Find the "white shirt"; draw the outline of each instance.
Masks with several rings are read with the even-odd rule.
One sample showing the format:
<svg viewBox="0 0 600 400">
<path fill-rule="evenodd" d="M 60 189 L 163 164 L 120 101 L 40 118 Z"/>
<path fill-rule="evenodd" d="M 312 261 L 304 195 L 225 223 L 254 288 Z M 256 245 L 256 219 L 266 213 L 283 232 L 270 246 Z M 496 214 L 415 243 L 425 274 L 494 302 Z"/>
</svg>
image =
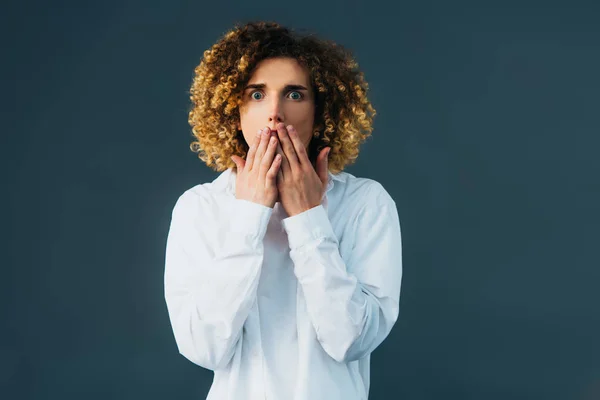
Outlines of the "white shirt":
<svg viewBox="0 0 600 400">
<path fill-rule="evenodd" d="M 235 198 L 236 170 L 228 169 L 211 182 L 197 185 L 184 192 L 174 205 L 166 247 L 164 289 L 170 320 L 179 352 L 193 363 L 215 372 L 207 400 L 243 400 L 247 399 L 292 400 L 364 400 L 368 398 L 370 379 L 370 353 L 387 337 L 398 317 L 402 270 L 402 253 L 400 224 L 395 202 L 381 184 L 369 178 L 358 178 L 346 172 L 334 175 L 329 171 L 329 182 L 321 205 L 289 218 L 278 201 L 273 208 Z"/>
</svg>

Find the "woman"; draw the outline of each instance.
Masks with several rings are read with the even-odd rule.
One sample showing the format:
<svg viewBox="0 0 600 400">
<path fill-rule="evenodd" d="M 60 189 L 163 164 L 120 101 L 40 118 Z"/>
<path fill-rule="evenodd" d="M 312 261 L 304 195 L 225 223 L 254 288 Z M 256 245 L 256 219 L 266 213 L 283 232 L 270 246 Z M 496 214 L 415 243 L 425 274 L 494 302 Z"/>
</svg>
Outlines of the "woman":
<svg viewBox="0 0 600 400">
<path fill-rule="evenodd" d="M 359 146 L 371 133 L 374 110 L 366 96 L 368 86 L 349 52 L 334 43 L 311 36 L 301 36 L 277 24 L 261 22 L 235 27 L 209 49 L 196 69 L 191 90 L 192 108 L 188 117 L 195 139 L 191 146 L 202 161 L 221 174 L 213 182 L 196 185 L 181 195 L 174 206 L 166 248 L 165 297 L 176 342 L 180 353 L 199 366 L 215 371 L 208 399 L 368 399 L 371 353 L 389 334 L 398 317 L 402 270 L 400 225 L 395 203 L 380 183 L 341 171 L 357 158 Z"/>
</svg>

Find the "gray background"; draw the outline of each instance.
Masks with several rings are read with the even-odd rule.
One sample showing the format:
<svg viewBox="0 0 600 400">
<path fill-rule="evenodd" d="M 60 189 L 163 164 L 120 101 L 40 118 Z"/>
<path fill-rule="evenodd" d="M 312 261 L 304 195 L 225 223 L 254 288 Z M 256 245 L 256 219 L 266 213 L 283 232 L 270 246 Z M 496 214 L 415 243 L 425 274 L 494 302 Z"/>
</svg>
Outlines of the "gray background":
<svg viewBox="0 0 600 400">
<path fill-rule="evenodd" d="M 110 2 L 3 2 L 0 23 L 2 46 L 2 144 L 4 220 L 0 336 L 0 398 L 9 399 L 204 399 L 213 375 L 178 355 L 163 297 L 164 250 L 171 210 L 178 196 L 188 188 L 216 177 L 188 148 L 191 138 L 187 118 L 189 84 L 203 52 L 238 20 L 274 19 L 289 27 L 307 29 L 351 48 L 370 85 L 370 98 L 378 112 L 373 136 L 363 147 L 358 162 L 346 171 L 381 182 L 397 202 L 403 232 L 404 272 L 399 321 L 387 340 L 373 353 L 371 399 L 600 399 L 599 227 L 599 171 L 600 8 L 597 3 L 551 2 L 430 2 L 344 1 L 170 2 L 121 0 Z"/>
</svg>

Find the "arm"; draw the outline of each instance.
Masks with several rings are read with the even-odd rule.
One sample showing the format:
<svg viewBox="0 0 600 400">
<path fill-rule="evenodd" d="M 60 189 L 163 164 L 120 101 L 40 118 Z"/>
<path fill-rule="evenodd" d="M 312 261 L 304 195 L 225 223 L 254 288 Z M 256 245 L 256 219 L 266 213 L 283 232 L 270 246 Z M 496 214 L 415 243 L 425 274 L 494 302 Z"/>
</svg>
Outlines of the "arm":
<svg viewBox="0 0 600 400">
<path fill-rule="evenodd" d="M 337 241 L 325 209 L 320 205 L 283 221 L 288 235 L 295 274 L 302 286 L 309 315 L 317 334 L 317 338 L 326 352 L 339 363 L 357 360 L 371 353 L 387 336 L 398 318 L 402 267 L 401 233 L 398 215 L 394 201 L 380 184 L 374 184 L 372 193 L 366 195 L 366 203 L 359 213 L 356 222 L 356 243 L 347 264 L 340 256 Z"/>
<path fill-rule="evenodd" d="M 174 207 L 166 247 L 164 286 L 165 298 L 175 339 L 180 353 L 192 362 L 207 369 L 214 370 L 225 367 L 232 358 L 236 344 L 242 334 L 242 327 L 255 301 L 263 257 L 263 240 L 272 209 L 249 201 L 234 199 L 226 204 L 232 209 L 218 213 L 214 201 L 210 201 L 208 194 L 203 196 L 189 190 L 180 197 Z M 226 217 L 219 221 L 218 216 Z M 197 191 L 201 193 L 206 189 L 201 189 Z"/>
</svg>

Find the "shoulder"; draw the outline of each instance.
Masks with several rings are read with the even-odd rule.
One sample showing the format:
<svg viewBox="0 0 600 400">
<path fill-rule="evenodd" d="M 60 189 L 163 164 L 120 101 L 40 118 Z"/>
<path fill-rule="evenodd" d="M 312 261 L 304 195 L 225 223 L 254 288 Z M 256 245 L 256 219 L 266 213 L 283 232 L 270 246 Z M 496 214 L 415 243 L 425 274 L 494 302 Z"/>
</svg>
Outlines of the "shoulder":
<svg viewBox="0 0 600 400">
<path fill-rule="evenodd" d="M 343 182 L 343 192 L 345 198 L 354 198 L 359 203 L 359 208 L 368 206 L 383 205 L 387 206 L 392 205 L 395 207 L 395 202 L 390 194 L 383 185 L 383 184 L 373 178 L 359 177 L 355 176 L 347 172 L 341 172 L 334 177 Z"/>
<path fill-rule="evenodd" d="M 187 189 L 177 197 L 173 210 L 173 214 L 183 214 L 189 215 L 207 214 L 212 215 L 217 209 L 218 204 L 223 204 L 230 190 L 230 184 L 232 177 L 232 170 L 226 170 L 211 181 L 197 184 Z"/>
<path fill-rule="evenodd" d="M 218 197 L 220 193 L 216 191 L 212 182 L 208 182 L 206 183 L 201 183 L 187 189 L 177 197 L 172 210 L 172 217 L 184 216 L 186 218 L 192 218 L 200 216 L 204 217 L 212 214 L 212 211 L 215 211 L 219 202 Z"/>
<path fill-rule="evenodd" d="M 353 204 L 348 203 L 352 222 L 350 226 L 354 231 L 356 235 L 361 235 L 371 237 L 379 234 L 396 232 L 399 233 L 400 229 L 400 218 L 396 203 L 384 185 L 375 179 L 351 176 L 347 177 L 346 190 L 353 193 L 351 202 Z"/>
</svg>

